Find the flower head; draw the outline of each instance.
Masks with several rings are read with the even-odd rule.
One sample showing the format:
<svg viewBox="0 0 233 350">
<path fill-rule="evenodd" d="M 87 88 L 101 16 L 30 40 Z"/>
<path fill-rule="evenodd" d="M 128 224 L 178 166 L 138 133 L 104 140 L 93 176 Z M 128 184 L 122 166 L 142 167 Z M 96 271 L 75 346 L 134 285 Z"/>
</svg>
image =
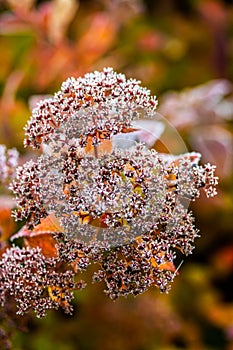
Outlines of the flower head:
<svg viewBox="0 0 233 350">
<path fill-rule="evenodd" d="M 43 316 L 48 309 L 62 307 L 69 314 L 72 310 L 70 302 L 73 297 L 71 290 L 77 288 L 77 284 L 74 281 L 74 272 L 70 270 L 63 272 L 57 272 L 56 267 L 57 263 L 56 259 L 47 259 L 41 253 L 39 248 L 29 249 L 31 248 L 25 248 L 21 249 L 17 247 L 12 247 L 4 253 L 0 262 L 0 303 L 2 307 L 5 304 L 10 296 L 13 296 L 17 304 L 18 310 L 18 314 L 22 315 L 32 309 L 35 311 L 38 317 Z"/>
<path fill-rule="evenodd" d="M 159 154 L 154 150 L 150 150 L 142 144 L 133 143 L 132 147 L 120 149 L 114 146 L 113 137 L 118 134 L 129 133 L 135 130 L 134 119 L 154 117 L 156 98 L 150 96 L 149 90 L 141 87 L 138 82 L 132 79 L 127 80 L 124 75 L 115 73 L 111 68 L 99 72 L 94 72 L 76 80 L 72 78 L 63 83 L 61 90 L 53 98 L 44 100 L 33 110 L 31 118 L 26 127 L 26 144 L 36 148 L 41 145 L 44 152 L 35 162 L 30 161 L 18 169 L 16 179 L 12 184 L 18 206 L 15 214 L 16 218 L 26 218 L 30 227 L 37 226 L 44 217 L 55 217 L 59 222 L 59 231 L 56 235 L 58 257 L 63 263 L 71 265 L 75 272 L 85 269 L 91 263 L 98 263 L 101 269 L 93 275 L 94 281 L 104 280 L 107 287 L 106 291 L 111 298 L 116 298 L 120 295 L 139 294 L 152 285 L 156 286 L 162 291 L 168 291 L 176 273 L 175 262 L 177 250 L 186 255 L 192 252 L 198 232 L 194 225 L 194 218 L 187 208 L 189 201 L 194 201 L 203 189 L 208 197 L 216 196 L 217 179 L 214 174 L 215 166 L 208 164 L 203 166 L 199 164 L 201 154 L 193 152 L 175 156 Z"/>
<path fill-rule="evenodd" d="M 80 145 L 86 145 L 90 137 L 93 144 L 98 144 L 101 140 L 110 138 L 114 135 L 121 132 L 126 132 L 130 127 L 132 120 L 139 118 L 140 111 L 146 114 L 154 112 L 156 108 L 157 102 L 156 98 L 150 96 L 150 91 L 140 86 L 140 82 L 133 79 L 126 79 L 125 75 L 114 72 L 112 68 L 106 68 L 101 72 L 95 71 L 77 79 L 70 78 L 62 84 L 61 91 L 55 94 L 53 98 L 43 100 L 39 104 L 32 112 L 32 116 L 25 129 L 27 137 L 25 141 L 25 145 L 29 145 L 35 148 L 40 146 L 41 142 L 47 142 L 52 139 L 56 139 L 58 133 L 61 138 L 61 132 L 56 133 L 59 128 L 64 132 L 63 137 L 68 137 L 72 136 L 79 140 Z"/>
</svg>

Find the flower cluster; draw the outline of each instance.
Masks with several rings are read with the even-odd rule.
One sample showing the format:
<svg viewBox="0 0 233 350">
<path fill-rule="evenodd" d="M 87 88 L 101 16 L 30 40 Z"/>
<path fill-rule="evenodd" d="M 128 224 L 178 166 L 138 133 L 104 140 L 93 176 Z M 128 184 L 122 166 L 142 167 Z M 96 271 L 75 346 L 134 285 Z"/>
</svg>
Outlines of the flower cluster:
<svg viewBox="0 0 233 350">
<path fill-rule="evenodd" d="M 88 142 L 88 137 L 92 137 L 92 143 L 97 144 L 103 139 L 109 139 L 114 135 L 121 132 L 126 132 L 133 119 L 139 118 L 140 110 L 144 113 L 152 113 L 156 110 L 157 101 L 155 97 L 151 97 L 148 89 L 141 87 L 139 82 L 134 79 L 127 80 L 123 74 L 118 74 L 111 68 L 106 68 L 101 72 L 97 72 L 87 74 L 83 77 L 77 79 L 71 78 L 66 81 L 62 84 L 61 91 L 57 92 L 54 97 L 41 101 L 33 111 L 32 116 L 25 129 L 27 138 L 24 145 L 38 148 L 41 143 L 56 138 L 56 134 L 57 129 L 61 128 L 65 135 L 59 130 L 59 136 L 72 135 L 79 139 L 80 144 L 84 145 Z M 72 127 L 75 123 L 75 128 Z"/>
<path fill-rule="evenodd" d="M 16 149 L 11 149 L 7 150 L 5 145 L 0 145 L 0 183 L 6 184 L 4 183 L 6 183 L 14 177 L 15 171 L 16 166 L 17 168 L 18 160 L 18 153 Z"/>
<path fill-rule="evenodd" d="M 53 98 L 42 101 L 34 110 L 26 128 L 26 144 L 35 148 L 41 145 L 44 153 L 35 161 L 30 161 L 18 168 L 16 178 L 11 187 L 15 195 L 18 206 L 14 214 L 17 219 L 26 219 L 28 228 L 24 232 L 26 242 L 32 248 L 21 250 L 13 248 L 5 253 L 2 264 L 3 268 L 0 285 L 10 286 L 2 288 L 2 303 L 8 292 L 16 298 L 20 310 L 27 310 L 32 305 L 40 316 L 44 309 L 59 305 L 67 309 L 73 282 L 69 282 L 77 272 L 84 271 L 90 263 L 100 267 L 93 275 L 93 281 L 105 281 L 107 294 L 113 299 L 130 294 L 136 295 L 143 292 L 153 285 L 163 292 L 168 291 L 176 273 L 175 261 L 177 250 L 188 256 L 194 248 L 193 243 L 198 234 L 192 213 L 188 211 L 188 203 L 199 197 L 202 188 L 208 197 L 216 196 L 217 179 L 214 174 L 215 166 L 208 164 L 200 166 L 200 153 L 188 153 L 177 156 L 159 154 L 154 150 L 149 150 L 145 145 L 138 143 L 129 148 L 120 149 L 114 146 L 113 138 L 117 135 L 134 132 L 135 128 L 134 119 L 153 117 L 157 102 L 155 98 L 150 96 L 150 92 L 133 79 L 127 80 L 124 75 L 115 73 L 111 68 L 99 72 L 94 72 L 76 80 L 72 78 L 63 83 L 61 90 Z M 58 274 L 55 270 L 57 261 L 73 270 Z M 34 247 L 39 238 L 42 251 Z M 49 233 L 53 238 L 44 245 Z M 50 230 L 45 224 L 50 222 Z"/>
<path fill-rule="evenodd" d="M 60 306 L 69 314 L 72 310 L 72 306 L 69 304 L 73 297 L 71 290 L 83 287 L 82 284 L 77 285 L 74 280 L 74 273 L 71 269 L 64 272 L 56 272 L 57 261 L 54 259 L 48 259 L 44 257 L 39 248 L 29 249 L 31 248 L 26 248 L 12 247 L 4 253 L 0 262 L 0 303 L 2 306 L 7 302 L 8 298 L 13 296 L 17 304 L 18 309 L 17 313 L 21 315 L 27 312 L 32 308 L 35 310 L 36 314 L 40 317 L 44 315 L 46 310 L 52 308 L 57 308 Z"/>
<path fill-rule="evenodd" d="M 42 213 L 43 209 L 43 203 L 40 192 L 40 185 L 38 177 L 39 170 L 37 162 L 29 161 L 23 166 L 19 166 L 16 171 L 16 179 L 20 179 L 20 182 L 15 181 L 11 184 L 10 188 L 17 194 L 16 199 L 18 203 L 23 209 L 22 211 L 17 211 L 16 215 L 16 219 L 20 220 L 24 218 L 28 218 L 31 215 L 39 220 L 39 218 L 43 217 Z M 46 215 L 46 213 L 43 214 Z"/>
<path fill-rule="evenodd" d="M 96 158 L 73 146 L 68 148 L 67 152 L 63 152 L 60 158 L 48 155 L 39 157 L 36 163 L 31 161 L 18 169 L 17 177 L 12 186 L 19 207 L 15 214 L 17 218 L 23 217 L 30 220 L 30 224 L 37 225 L 40 219 L 53 212 L 59 219 L 64 231 L 70 238 L 75 237 L 87 242 L 94 241 L 96 245 L 107 248 L 131 242 L 134 238 L 143 234 L 150 234 L 163 220 L 164 226 L 174 227 L 177 213 L 174 209 L 180 205 L 185 215 L 187 210 L 182 203 L 183 199 L 194 200 L 199 196 L 202 187 L 208 196 L 216 195 L 215 185 L 217 180 L 214 176 L 214 167 L 208 164 L 204 166 L 197 165 L 200 155 L 195 153 L 186 154 L 169 160 L 158 154 L 153 150 L 149 150 L 140 144 L 132 150 L 114 150 L 103 157 Z"/>
</svg>

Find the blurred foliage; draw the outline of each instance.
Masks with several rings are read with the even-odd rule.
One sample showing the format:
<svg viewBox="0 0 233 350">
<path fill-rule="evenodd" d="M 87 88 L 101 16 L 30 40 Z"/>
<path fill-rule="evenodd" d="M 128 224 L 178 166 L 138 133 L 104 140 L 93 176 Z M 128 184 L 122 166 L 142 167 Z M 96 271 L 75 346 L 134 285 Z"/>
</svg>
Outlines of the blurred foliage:
<svg viewBox="0 0 233 350">
<path fill-rule="evenodd" d="M 219 196 L 208 204 L 203 198 L 193 207 L 202 236 L 198 241 L 193 256 L 187 259 L 169 295 L 160 295 L 155 289 L 136 298 L 122 299 L 114 303 L 108 299 L 97 285 L 77 293 L 76 312 L 72 318 L 58 312 L 51 312 L 46 319 L 36 320 L 32 317 L 26 320 L 18 319 L 18 324 L 27 324 L 28 332 L 15 332 L 12 341 L 14 350 L 59 350 L 82 349 L 128 350 L 219 349 L 233 350 L 233 195 L 232 136 L 233 92 L 231 83 L 233 72 L 233 1 L 209 0 L 167 0 L 161 1 L 143 0 L 91 0 L 87 1 L 63 0 L 40 1 L 30 0 L 0 0 L 0 89 L 1 93 L 0 108 L 0 143 L 21 150 L 21 163 L 32 156 L 23 149 L 23 127 L 30 115 L 30 105 L 34 105 L 41 95 L 51 94 L 59 88 L 62 81 L 71 75 L 77 77 L 87 72 L 108 66 L 141 80 L 159 99 L 159 110 L 178 130 L 190 149 L 202 152 L 204 160 L 217 164 L 220 179 Z M 9 215 L 10 200 L 6 195 L 0 199 L 0 223 L 6 240 L 15 229 Z M 11 333 L 15 320 L 4 327 Z M 206 84 L 189 90 L 185 87 Z M 183 90 L 179 93 L 167 92 L 171 90 Z M 13 310 L 5 310 L 9 315 Z"/>
</svg>

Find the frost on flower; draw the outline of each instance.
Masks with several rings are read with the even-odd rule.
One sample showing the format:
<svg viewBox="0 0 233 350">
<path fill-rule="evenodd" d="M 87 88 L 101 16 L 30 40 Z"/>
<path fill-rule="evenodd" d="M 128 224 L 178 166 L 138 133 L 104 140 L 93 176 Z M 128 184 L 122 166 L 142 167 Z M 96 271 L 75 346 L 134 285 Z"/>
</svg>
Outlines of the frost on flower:
<svg viewBox="0 0 233 350">
<path fill-rule="evenodd" d="M 54 217 L 59 223 L 59 228 L 54 236 L 57 242 L 57 252 L 61 261 L 71 265 L 76 272 L 83 270 L 91 263 L 97 263 L 100 269 L 93 274 L 93 281 L 105 280 L 107 293 L 113 300 L 121 295 L 138 294 L 143 292 L 153 285 L 164 291 L 168 291 L 176 272 L 175 262 L 177 250 L 188 256 L 194 248 L 193 243 L 198 234 L 192 214 L 187 208 L 187 203 L 199 197 L 201 189 L 210 197 L 215 196 L 217 180 L 214 174 L 215 166 L 209 164 L 199 165 L 201 154 L 193 152 L 176 156 L 160 154 L 140 143 L 133 143 L 132 147 L 119 149 L 113 145 L 113 138 L 117 135 L 127 134 L 138 130 L 133 121 L 143 118 L 155 118 L 156 98 L 150 96 L 150 91 L 141 87 L 140 82 L 133 79 L 127 80 L 123 74 L 117 74 L 110 68 L 77 79 L 72 78 L 63 83 L 61 90 L 52 98 L 41 101 L 33 111 L 32 116 L 27 125 L 25 145 L 35 148 L 42 147 L 43 153 L 36 161 L 30 161 L 17 169 L 17 176 L 11 187 L 15 195 L 18 206 L 15 215 L 17 219 L 26 219 L 30 230 L 48 217 Z"/>
<path fill-rule="evenodd" d="M 8 302 L 9 298 L 13 296 L 17 302 L 18 314 L 22 315 L 27 312 L 28 312 L 32 307 L 39 317 L 43 316 L 48 309 L 62 307 L 66 313 L 70 313 L 72 309 L 70 302 L 73 298 L 71 290 L 77 287 L 77 283 L 74 282 L 74 272 L 70 270 L 63 272 L 57 272 L 56 270 L 58 262 L 54 259 L 46 259 L 41 252 L 39 248 L 29 249 L 31 248 L 25 248 L 21 249 L 17 247 L 12 247 L 4 253 L 0 262 L 0 305 L 3 305 Z"/>
<path fill-rule="evenodd" d="M 150 96 L 150 91 L 140 86 L 140 82 L 133 79 L 127 80 L 123 74 L 118 74 L 110 68 L 106 68 L 101 72 L 97 72 L 87 74 L 82 78 L 75 79 L 71 78 L 63 83 L 60 91 L 55 94 L 53 98 L 46 99 L 40 102 L 37 107 L 33 110 L 31 118 L 26 127 L 26 136 L 25 145 L 35 147 L 39 147 L 41 143 L 52 139 L 65 141 L 74 135 L 81 146 L 86 145 L 90 138 L 93 144 L 97 144 L 105 139 L 109 139 L 114 135 L 123 132 L 128 132 L 132 121 L 139 118 L 140 112 L 147 114 L 152 113 L 156 108 L 157 102 L 156 98 Z M 57 130 L 59 135 L 55 135 Z"/>
</svg>

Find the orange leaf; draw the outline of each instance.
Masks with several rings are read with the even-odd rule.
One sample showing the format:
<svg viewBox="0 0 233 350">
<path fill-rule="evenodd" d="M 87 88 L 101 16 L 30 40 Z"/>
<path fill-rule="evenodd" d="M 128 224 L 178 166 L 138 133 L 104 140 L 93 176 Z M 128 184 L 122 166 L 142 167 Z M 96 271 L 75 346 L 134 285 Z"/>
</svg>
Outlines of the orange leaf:
<svg viewBox="0 0 233 350">
<path fill-rule="evenodd" d="M 101 143 L 96 146 L 93 146 L 92 143 L 92 137 L 89 136 L 87 142 L 87 144 L 85 148 L 86 153 L 93 153 L 95 156 L 95 152 L 98 152 L 98 155 L 109 154 L 112 150 L 112 142 L 111 140 L 101 139 L 100 142 Z"/>
<path fill-rule="evenodd" d="M 1 236 L 0 240 L 6 241 L 10 236 L 13 232 L 15 228 L 15 224 L 13 219 L 11 216 L 11 210 L 8 208 L 0 208 L 0 228 Z"/>
<path fill-rule="evenodd" d="M 176 270 L 174 265 L 173 263 L 168 261 L 168 262 L 163 263 L 159 265 L 159 269 L 162 270 L 172 271 L 175 272 L 175 270 Z"/>
<path fill-rule="evenodd" d="M 39 224 L 34 228 L 32 232 L 33 234 L 42 233 L 47 232 L 45 233 L 52 232 L 62 232 L 63 230 L 63 228 L 61 227 L 59 219 L 53 214 L 51 214 L 46 217 L 47 218 L 42 218 L 40 224 Z"/>
<path fill-rule="evenodd" d="M 25 238 L 24 239 L 25 244 L 31 248 L 40 247 L 43 255 L 50 258 L 57 257 L 56 240 L 53 238 L 52 233 L 59 232 L 63 231 L 62 227 L 61 227 L 58 219 L 52 214 L 43 219 L 42 218 L 40 223 L 31 231 L 25 226 L 16 234 L 11 239 L 16 239 L 21 237 Z"/>
<path fill-rule="evenodd" d="M 44 256 L 48 258 L 56 258 L 57 256 L 57 250 L 55 245 L 56 243 L 55 239 L 54 239 L 50 233 L 46 233 L 42 234 L 39 234 L 35 236 L 32 236 L 24 237 L 24 240 L 25 244 L 31 248 L 35 248 L 37 247 L 41 248 L 41 251 Z"/>
</svg>

